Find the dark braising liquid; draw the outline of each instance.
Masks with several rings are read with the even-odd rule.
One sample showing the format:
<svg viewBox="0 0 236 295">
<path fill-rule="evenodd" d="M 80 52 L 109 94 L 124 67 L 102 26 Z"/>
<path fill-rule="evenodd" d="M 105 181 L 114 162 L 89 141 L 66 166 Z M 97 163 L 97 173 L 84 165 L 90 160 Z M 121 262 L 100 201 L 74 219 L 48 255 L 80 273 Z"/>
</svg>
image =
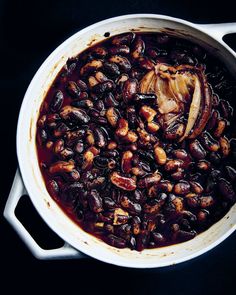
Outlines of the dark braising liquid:
<svg viewBox="0 0 236 295">
<path fill-rule="evenodd" d="M 74 58 L 69 59 L 52 84 L 42 104 L 38 121 L 37 144 L 39 164 L 49 193 L 63 209 L 80 227 L 111 245 L 120 248 L 128 247 L 140 251 L 146 248 L 154 248 L 190 240 L 223 217 L 236 200 L 235 189 L 236 169 L 236 146 L 233 109 L 235 98 L 235 81 L 221 62 L 197 45 L 185 40 L 157 33 L 127 33 L 110 38 L 87 49 Z"/>
</svg>

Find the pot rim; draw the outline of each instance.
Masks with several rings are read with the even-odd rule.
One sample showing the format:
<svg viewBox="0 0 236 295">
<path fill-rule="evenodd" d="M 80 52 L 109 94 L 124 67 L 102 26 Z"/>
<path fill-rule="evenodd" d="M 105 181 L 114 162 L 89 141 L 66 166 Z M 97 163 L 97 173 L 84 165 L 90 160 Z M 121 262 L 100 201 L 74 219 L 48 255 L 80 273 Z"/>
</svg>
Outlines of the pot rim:
<svg viewBox="0 0 236 295">
<path fill-rule="evenodd" d="M 17 126 L 17 155 L 22 178 L 34 206 L 40 215 L 50 228 L 66 241 L 73 246 L 76 244 L 63 231 L 59 229 L 52 217 L 48 214 L 43 214 L 44 209 L 42 208 L 42 204 L 38 202 L 36 197 L 32 197 L 34 183 L 30 182 L 28 175 L 29 171 L 25 169 L 24 154 L 26 153 L 24 143 L 22 146 L 22 127 L 24 124 L 24 115 L 27 111 L 27 100 L 29 99 L 29 95 L 39 77 L 43 74 L 53 58 L 56 55 L 66 46 L 74 40 L 78 38 L 78 36 L 100 26 L 111 23 L 128 19 L 147 18 L 158 20 L 164 20 L 185 25 L 190 30 L 194 29 L 204 34 L 209 38 L 213 39 L 227 49 L 235 57 L 234 52 L 226 47 L 224 43 L 208 34 L 201 26 L 188 21 L 177 18 L 164 15 L 154 14 L 129 14 L 110 18 L 98 22 L 83 29 L 74 34 L 62 43 L 50 54 L 37 71 L 30 83 L 24 97 L 20 110 Z M 158 261 L 154 264 L 147 263 L 146 265 L 142 264 L 140 265 L 138 260 L 130 260 L 129 262 L 116 259 L 116 261 L 112 261 L 105 256 L 101 257 L 92 249 L 81 244 L 81 246 L 75 248 L 86 254 L 101 261 L 121 266 L 137 268 L 154 268 L 172 265 L 192 259 L 208 251 L 216 246 L 228 237 L 235 229 L 236 225 L 235 224 L 225 232 L 225 234 L 207 246 L 198 251 L 193 252 L 185 256 L 178 259 L 174 258 L 172 262 L 163 263 Z M 164 247 L 167 248 L 174 247 L 175 245 Z M 30 163 L 34 166 L 39 163 Z M 188 243 L 188 242 L 180 244 L 182 245 Z M 231 210 L 227 213 L 230 214 Z"/>
</svg>

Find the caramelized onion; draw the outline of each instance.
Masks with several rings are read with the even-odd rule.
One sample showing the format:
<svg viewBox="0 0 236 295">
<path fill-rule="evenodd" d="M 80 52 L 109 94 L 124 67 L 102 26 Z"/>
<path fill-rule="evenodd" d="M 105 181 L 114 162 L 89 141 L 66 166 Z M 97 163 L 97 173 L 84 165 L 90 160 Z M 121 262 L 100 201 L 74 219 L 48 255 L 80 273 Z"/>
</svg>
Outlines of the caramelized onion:
<svg viewBox="0 0 236 295">
<path fill-rule="evenodd" d="M 173 123 L 183 115 L 188 113 L 188 119 L 184 134 L 178 141 L 183 141 L 186 137 L 194 138 L 202 132 L 209 118 L 211 110 L 211 92 L 206 80 L 206 77 L 201 69 L 190 65 L 182 65 L 174 67 L 163 64 L 156 65 L 154 70 L 149 71 L 143 78 L 140 83 L 140 89 L 142 93 L 155 93 L 157 97 L 158 112 L 161 114 L 158 116 L 160 125 L 165 129 Z"/>
</svg>

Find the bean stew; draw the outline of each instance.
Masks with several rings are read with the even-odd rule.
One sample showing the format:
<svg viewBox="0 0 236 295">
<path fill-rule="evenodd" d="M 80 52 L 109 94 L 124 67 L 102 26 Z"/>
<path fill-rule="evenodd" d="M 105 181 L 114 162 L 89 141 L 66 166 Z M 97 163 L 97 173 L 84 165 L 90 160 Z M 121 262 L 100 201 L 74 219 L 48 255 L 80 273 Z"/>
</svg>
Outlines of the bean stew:
<svg viewBox="0 0 236 295">
<path fill-rule="evenodd" d="M 160 33 L 139 33 L 130 32 L 107 38 L 103 41 L 90 47 L 73 58 L 69 59 L 52 84 L 42 104 L 37 125 L 36 143 L 40 168 L 49 194 L 81 228 L 112 246 L 140 251 L 146 248 L 155 248 L 178 243 L 192 239 L 222 218 L 236 201 L 236 145 L 233 108 L 236 95 L 234 79 L 222 63 L 200 46 L 183 39 Z"/>
</svg>

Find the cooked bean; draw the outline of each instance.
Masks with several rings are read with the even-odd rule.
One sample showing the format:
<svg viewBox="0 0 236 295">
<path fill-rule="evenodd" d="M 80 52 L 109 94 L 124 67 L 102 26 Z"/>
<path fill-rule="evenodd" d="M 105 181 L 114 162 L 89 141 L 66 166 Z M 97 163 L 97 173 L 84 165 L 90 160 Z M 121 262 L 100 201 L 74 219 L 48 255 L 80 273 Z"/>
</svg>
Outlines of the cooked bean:
<svg viewBox="0 0 236 295">
<path fill-rule="evenodd" d="M 185 173 L 184 169 L 180 168 L 179 167 L 176 171 L 171 174 L 172 179 L 176 180 L 176 181 L 184 179 L 185 175 Z"/>
<path fill-rule="evenodd" d="M 132 191 L 136 189 L 136 182 L 133 178 L 125 177 L 121 175 L 117 172 L 112 172 L 111 176 L 110 174 L 110 179 L 113 184 L 119 188 L 120 188 L 127 191 Z"/>
<path fill-rule="evenodd" d="M 197 164 L 197 168 L 200 170 L 205 171 L 209 170 L 211 167 L 211 165 L 209 161 L 204 160 L 200 160 Z"/>
<path fill-rule="evenodd" d="M 208 151 L 215 152 L 219 150 L 220 146 L 218 142 L 212 138 L 212 137 L 209 133 L 205 132 L 206 133 L 202 133 L 200 137 L 200 140 L 203 145 Z"/>
<path fill-rule="evenodd" d="M 202 185 L 196 182 L 192 181 L 190 183 L 191 189 L 194 193 L 199 194 L 201 194 L 203 191 L 203 187 L 201 186 Z"/>
<path fill-rule="evenodd" d="M 149 187 L 158 183 L 161 179 L 161 175 L 159 173 L 155 173 L 151 175 L 149 175 L 139 180 L 138 185 L 139 188 L 142 188 Z"/>
<path fill-rule="evenodd" d="M 135 203 L 132 201 L 126 196 L 122 196 L 120 202 L 122 207 L 126 209 L 129 213 L 133 214 L 138 215 L 141 213 L 142 208 L 140 204 L 136 203 Z"/>
<path fill-rule="evenodd" d="M 214 110 L 211 115 L 207 124 L 207 130 L 211 130 L 214 129 L 217 124 L 217 122 L 219 118 L 219 116 L 220 116 L 218 111 L 216 110 Z"/>
<path fill-rule="evenodd" d="M 187 195 L 185 194 L 189 193 L 190 189 L 190 184 L 186 181 L 183 180 L 179 182 L 180 183 L 175 184 L 173 189 L 174 193 L 182 195 Z"/>
<path fill-rule="evenodd" d="M 105 97 L 104 99 L 104 103 L 106 107 L 117 107 L 119 104 L 119 102 L 115 99 L 113 94 L 110 92 L 108 92 Z"/>
<path fill-rule="evenodd" d="M 135 34 L 133 33 L 125 33 L 123 34 L 118 35 L 114 37 L 113 37 L 111 42 L 112 44 L 117 46 L 122 45 L 129 45 L 134 40 L 135 36 Z"/>
<path fill-rule="evenodd" d="M 125 151 L 122 156 L 121 164 L 121 168 L 124 173 L 129 173 L 131 171 L 132 167 L 132 163 L 133 153 L 130 151 Z"/>
<path fill-rule="evenodd" d="M 53 112 L 57 112 L 61 109 L 64 99 L 63 93 L 59 90 L 60 91 L 56 91 L 56 93 L 55 93 L 50 105 L 50 107 L 52 111 Z"/>
<path fill-rule="evenodd" d="M 118 120 L 118 125 L 116 131 L 116 135 L 120 137 L 123 137 L 127 135 L 128 131 L 128 124 L 127 120 L 126 120 L 122 118 Z"/>
<path fill-rule="evenodd" d="M 131 68 L 131 65 L 128 59 L 125 57 L 118 55 L 112 55 L 114 56 L 110 57 L 109 62 L 114 63 L 118 65 L 120 69 L 121 70 L 125 72 L 129 72 Z"/>
<path fill-rule="evenodd" d="M 130 48 L 126 45 L 120 45 L 118 46 L 109 48 L 109 52 L 111 55 L 115 55 L 119 54 L 117 55 L 122 54 L 120 55 L 124 54 L 126 55 L 130 53 Z"/>
<path fill-rule="evenodd" d="M 227 157 L 229 155 L 230 151 L 230 145 L 229 141 L 226 137 L 222 137 L 219 139 L 220 149 L 220 150 L 224 157 Z"/>
<path fill-rule="evenodd" d="M 112 234 L 110 234 L 107 236 L 107 240 L 108 244 L 109 244 L 114 247 L 121 248 L 125 248 L 126 246 L 126 241 L 123 239 Z"/>
<path fill-rule="evenodd" d="M 144 52 L 145 48 L 145 44 L 141 37 L 139 35 L 134 42 L 133 45 L 133 47 L 131 52 L 131 56 L 135 59 L 139 58 L 140 57 L 141 57 Z"/>
<path fill-rule="evenodd" d="M 141 107 L 140 111 L 140 115 L 148 121 L 146 122 L 150 122 L 153 121 L 153 120 L 157 113 L 154 109 L 146 105 L 145 105 Z"/>
<path fill-rule="evenodd" d="M 214 200 L 212 196 L 203 196 L 199 198 L 201 208 L 207 208 L 213 205 L 215 201 Z"/>
<path fill-rule="evenodd" d="M 118 122 L 118 120 L 120 116 L 120 115 L 117 109 L 113 107 L 111 107 L 107 109 L 106 113 L 106 117 L 108 121 L 111 125 L 112 127 L 116 127 Z"/>
<path fill-rule="evenodd" d="M 128 103 L 133 97 L 136 93 L 138 89 L 138 83 L 137 79 L 130 78 L 124 82 L 122 93 L 122 98 L 123 96 L 124 101 Z"/>
<path fill-rule="evenodd" d="M 54 163 L 50 166 L 49 171 L 52 174 L 57 174 L 71 172 L 75 167 L 75 165 L 73 161 L 65 162 L 67 161 L 59 161 Z"/>
<path fill-rule="evenodd" d="M 217 126 L 215 130 L 214 131 L 214 136 L 218 138 L 221 137 L 224 132 L 226 128 L 227 124 L 226 120 L 222 119 L 217 122 Z"/>
<path fill-rule="evenodd" d="M 154 152 L 155 158 L 158 164 L 161 165 L 165 165 L 167 160 L 167 156 L 163 148 L 162 148 L 158 146 L 154 148 Z"/>
<path fill-rule="evenodd" d="M 169 140 L 174 140 L 180 138 L 184 133 L 185 129 L 185 125 L 181 123 L 177 123 L 172 126 L 171 126 L 167 129 L 166 130 L 164 134 L 165 138 Z"/>
<path fill-rule="evenodd" d="M 234 201 L 236 197 L 235 193 L 231 184 L 223 178 L 220 178 L 218 184 L 218 185 L 220 192 L 224 198 L 225 198 L 231 201 Z"/>
<path fill-rule="evenodd" d="M 66 88 L 69 94 L 72 98 L 78 98 L 81 92 L 81 91 L 77 84 L 75 84 L 77 83 L 73 81 L 69 81 Z"/>
<path fill-rule="evenodd" d="M 200 143 L 196 138 L 195 140 L 191 141 L 189 145 L 190 152 L 193 157 L 199 160 L 204 159 L 206 156 L 206 152 Z"/>
<path fill-rule="evenodd" d="M 103 65 L 102 61 L 100 60 L 96 60 L 94 59 L 83 66 L 80 71 L 81 76 L 86 75 L 102 67 Z"/>
<path fill-rule="evenodd" d="M 139 63 L 140 68 L 143 69 L 147 70 L 151 70 L 153 69 L 155 65 L 154 61 L 151 60 L 147 57 L 139 57 L 138 61 Z"/>
<path fill-rule="evenodd" d="M 165 167 L 164 167 L 167 172 L 169 172 L 176 171 L 177 169 L 182 167 L 184 163 L 183 160 L 179 160 L 175 159 L 173 160 L 168 160 L 165 165 Z"/>
</svg>

